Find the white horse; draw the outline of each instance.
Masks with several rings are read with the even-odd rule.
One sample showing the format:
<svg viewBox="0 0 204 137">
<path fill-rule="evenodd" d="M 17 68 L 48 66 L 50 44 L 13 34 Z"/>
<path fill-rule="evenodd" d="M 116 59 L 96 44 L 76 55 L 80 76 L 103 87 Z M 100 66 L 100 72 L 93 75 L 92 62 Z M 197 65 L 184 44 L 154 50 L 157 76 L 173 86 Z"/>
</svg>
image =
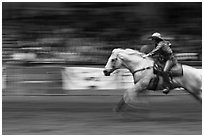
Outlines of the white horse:
<svg viewBox="0 0 204 137">
<path fill-rule="evenodd" d="M 116 111 L 119 111 L 124 105 L 129 104 L 134 104 L 137 100 L 138 94 L 148 89 L 151 89 L 150 83 L 156 79 L 158 77 L 156 87 L 155 86 L 154 90 L 158 90 L 163 88 L 163 79 L 160 75 L 159 77 L 155 74 L 154 73 L 153 65 L 154 67 L 154 61 L 153 59 L 149 57 L 147 58 L 143 58 L 142 55 L 145 55 L 144 54 L 136 50 L 128 49 L 122 49 L 118 48 L 113 50 L 111 55 L 108 60 L 106 65 L 104 71 L 103 71 L 106 76 L 108 76 L 114 71 L 121 68 L 127 68 L 133 75 L 134 82 L 134 86 L 130 88 L 125 91 L 123 97 L 116 107 Z M 175 88 L 181 87 L 183 88 L 201 102 L 202 102 L 202 71 L 198 69 L 186 65 L 182 65 L 181 69 L 183 69 L 182 74 L 181 76 L 177 76 L 172 79 L 173 83 L 172 87 Z M 172 70 L 174 69 L 173 67 Z"/>
</svg>

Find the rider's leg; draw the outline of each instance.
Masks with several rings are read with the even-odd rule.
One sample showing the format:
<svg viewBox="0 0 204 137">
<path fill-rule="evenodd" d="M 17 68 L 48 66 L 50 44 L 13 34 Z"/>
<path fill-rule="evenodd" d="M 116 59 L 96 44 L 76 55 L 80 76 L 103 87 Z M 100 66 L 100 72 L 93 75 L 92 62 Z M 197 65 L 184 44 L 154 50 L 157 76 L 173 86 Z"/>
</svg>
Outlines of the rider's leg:
<svg viewBox="0 0 204 137">
<path fill-rule="evenodd" d="M 164 68 L 164 72 L 169 72 L 173 66 L 177 64 L 177 61 L 175 57 L 173 56 L 171 56 L 169 60 L 167 60 Z"/>
<path fill-rule="evenodd" d="M 167 60 L 167 61 L 164 68 L 164 72 L 169 72 L 174 65 L 175 64 L 173 60 Z"/>
<path fill-rule="evenodd" d="M 171 78 L 169 76 L 169 71 L 173 66 L 173 61 L 171 60 L 167 60 L 166 64 L 165 64 L 163 77 L 164 79 L 164 88 L 163 93 L 168 94 L 170 90 L 170 85 L 172 82 L 171 83 Z"/>
<path fill-rule="evenodd" d="M 169 78 L 170 71 L 173 66 L 177 64 L 177 62 L 176 58 L 172 55 L 168 61 L 167 59 L 167 61 L 164 68 L 164 80 L 165 90 L 164 88 L 163 93 L 168 94 L 168 93 L 170 89 L 169 88 L 172 83 L 170 76 Z"/>
</svg>

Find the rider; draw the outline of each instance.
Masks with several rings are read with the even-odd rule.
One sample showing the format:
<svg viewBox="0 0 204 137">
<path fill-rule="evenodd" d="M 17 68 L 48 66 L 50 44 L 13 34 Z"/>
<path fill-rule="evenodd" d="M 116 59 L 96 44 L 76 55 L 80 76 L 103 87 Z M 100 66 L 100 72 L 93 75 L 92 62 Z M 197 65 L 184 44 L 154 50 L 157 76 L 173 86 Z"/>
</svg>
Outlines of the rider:
<svg viewBox="0 0 204 137">
<path fill-rule="evenodd" d="M 154 40 L 155 45 L 155 49 L 154 49 L 149 53 L 148 54 L 143 56 L 144 57 L 152 56 L 158 54 L 156 55 L 160 55 L 165 62 L 165 66 L 163 70 L 165 73 L 163 74 L 164 80 L 164 87 L 165 87 L 163 91 L 163 93 L 168 94 L 168 93 L 170 90 L 170 85 L 172 82 L 170 77 L 169 76 L 169 72 L 172 67 L 177 64 L 177 61 L 174 55 L 173 56 L 173 52 L 171 48 L 170 49 L 171 43 L 168 41 L 166 41 L 162 38 L 160 33 L 154 32 L 156 33 L 153 33 L 151 37 L 149 37 L 153 42 Z"/>
</svg>

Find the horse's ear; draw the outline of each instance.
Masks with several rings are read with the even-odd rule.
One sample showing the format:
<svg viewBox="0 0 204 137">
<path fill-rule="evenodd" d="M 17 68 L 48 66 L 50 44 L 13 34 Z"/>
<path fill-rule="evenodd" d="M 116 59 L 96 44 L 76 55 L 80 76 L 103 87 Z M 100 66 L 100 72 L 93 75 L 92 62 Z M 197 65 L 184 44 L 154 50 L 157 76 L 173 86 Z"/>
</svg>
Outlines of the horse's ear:
<svg viewBox="0 0 204 137">
<path fill-rule="evenodd" d="M 118 53 L 118 57 L 123 60 L 124 58 L 124 54 L 120 53 Z"/>
</svg>

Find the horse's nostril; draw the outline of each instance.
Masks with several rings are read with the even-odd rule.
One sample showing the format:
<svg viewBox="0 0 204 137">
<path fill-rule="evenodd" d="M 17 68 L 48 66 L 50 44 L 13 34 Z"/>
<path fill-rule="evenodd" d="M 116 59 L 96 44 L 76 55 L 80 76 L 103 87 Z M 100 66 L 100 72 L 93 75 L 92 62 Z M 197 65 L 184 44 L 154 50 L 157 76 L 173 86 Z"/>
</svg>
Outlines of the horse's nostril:
<svg viewBox="0 0 204 137">
<path fill-rule="evenodd" d="M 106 70 L 103 71 L 105 76 L 109 76 L 111 74 Z"/>
<path fill-rule="evenodd" d="M 104 73 L 107 73 L 107 70 L 103 70 Z"/>
</svg>

